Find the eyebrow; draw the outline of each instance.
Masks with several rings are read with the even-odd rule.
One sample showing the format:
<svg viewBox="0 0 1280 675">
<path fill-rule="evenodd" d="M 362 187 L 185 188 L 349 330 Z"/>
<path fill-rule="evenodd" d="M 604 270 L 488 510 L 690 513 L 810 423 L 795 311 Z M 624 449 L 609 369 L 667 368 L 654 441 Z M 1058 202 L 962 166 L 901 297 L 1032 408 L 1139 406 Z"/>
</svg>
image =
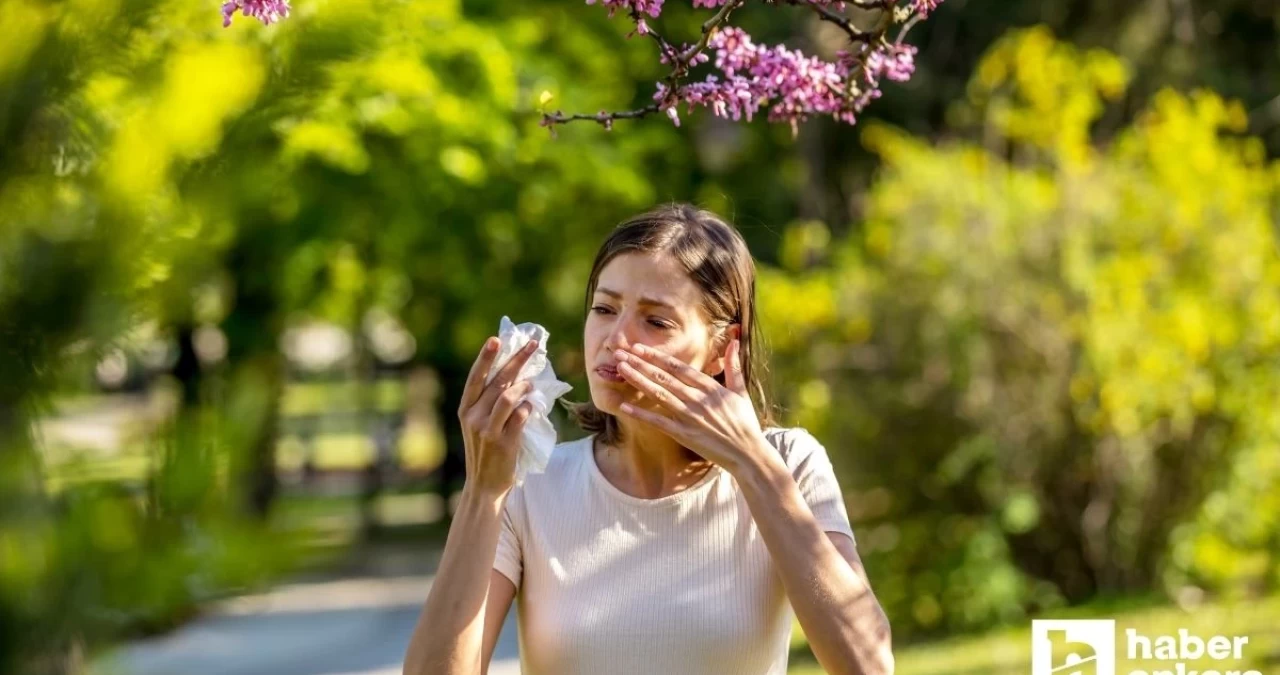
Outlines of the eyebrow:
<svg viewBox="0 0 1280 675">
<path fill-rule="evenodd" d="M 649 296 L 642 296 L 639 300 L 640 305 L 658 306 L 667 308 L 673 311 L 678 311 L 674 305 L 661 299 Z M 604 294 L 614 298 L 620 298 L 623 296 L 616 291 L 602 287 L 597 287 L 596 292 Z"/>
</svg>

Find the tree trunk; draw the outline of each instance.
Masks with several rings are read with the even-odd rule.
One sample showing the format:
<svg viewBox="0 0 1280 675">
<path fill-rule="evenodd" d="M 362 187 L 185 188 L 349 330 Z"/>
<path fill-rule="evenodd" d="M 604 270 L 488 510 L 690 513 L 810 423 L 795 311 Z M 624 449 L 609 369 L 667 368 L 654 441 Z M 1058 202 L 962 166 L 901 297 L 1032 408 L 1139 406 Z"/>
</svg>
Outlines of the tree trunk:
<svg viewBox="0 0 1280 675">
<path fill-rule="evenodd" d="M 280 418 L 280 402 L 283 393 L 285 378 L 284 357 L 278 350 L 261 354 L 244 365 L 254 372 L 254 381 L 251 386 L 262 386 L 264 410 L 262 418 L 250 437 L 242 483 L 245 488 L 245 504 L 249 512 L 260 519 L 265 519 L 278 493 L 279 483 L 276 471 L 276 449 Z"/>
<path fill-rule="evenodd" d="M 445 445 L 443 461 L 436 473 L 437 481 L 435 488 L 438 495 L 446 502 L 446 519 L 450 516 L 447 506 L 449 498 L 454 491 L 461 489 L 465 480 L 465 451 L 464 440 L 458 417 L 458 412 L 470 367 L 460 367 L 458 363 L 446 362 L 436 365 L 440 388 L 438 419 L 441 423 Z"/>
<path fill-rule="evenodd" d="M 182 390 L 182 399 L 181 404 L 183 408 L 192 408 L 199 403 L 202 371 L 200 362 L 194 346 L 195 327 L 190 321 L 185 321 L 175 327 L 178 350 L 178 357 L 171 370 L 172 375 L 180 382 Z"/>
</svg>

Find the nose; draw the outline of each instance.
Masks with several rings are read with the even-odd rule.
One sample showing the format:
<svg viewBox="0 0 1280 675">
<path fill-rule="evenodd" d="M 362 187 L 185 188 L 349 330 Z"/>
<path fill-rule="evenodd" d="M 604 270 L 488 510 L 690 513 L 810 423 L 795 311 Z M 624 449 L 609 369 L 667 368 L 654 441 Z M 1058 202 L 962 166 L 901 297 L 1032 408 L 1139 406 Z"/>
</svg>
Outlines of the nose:
<svg viewBox="0 0 1280 675">
<path fill-rule="evenodd" d="M 629 349 L 635 342 L 633 325 L 635 321 L 626 313 L 618 315 L 604 341 L 604 346 L 611 354 L 618 349 Z"/>
</svg>

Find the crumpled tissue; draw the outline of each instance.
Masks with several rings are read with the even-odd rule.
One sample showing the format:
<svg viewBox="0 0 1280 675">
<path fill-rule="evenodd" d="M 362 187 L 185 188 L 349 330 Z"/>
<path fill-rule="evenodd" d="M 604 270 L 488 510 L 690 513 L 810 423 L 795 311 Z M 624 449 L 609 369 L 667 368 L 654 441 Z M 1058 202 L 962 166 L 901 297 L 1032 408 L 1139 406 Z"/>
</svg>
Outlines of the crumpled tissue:
<svg viewBox="0 0 1280 675">
<path fill-rule="evenodd" d="M 531 322 L 515 324 L 506 316 L 502 316 L 499 331 L 500 348 L 485 378 L 486 385 L 492 381 L 510 359 L 531 340 L 538 343 L 538 349 L 529 358 L 512 383 L 532 379 L 533 389 L 522 398 L 520 402 L 529 401 L 532 405 L 532 411 L 524 426 L 516 468 L 516 482 L 521 483 L 528 474 L 543 473 L 557 441 L 556 429 L 548 417 L 554 402 L 573 388 L 566 383 L 558 380 L 548 359 L 546 345 L 550 333 L 542 326 Z"/>
</svg>

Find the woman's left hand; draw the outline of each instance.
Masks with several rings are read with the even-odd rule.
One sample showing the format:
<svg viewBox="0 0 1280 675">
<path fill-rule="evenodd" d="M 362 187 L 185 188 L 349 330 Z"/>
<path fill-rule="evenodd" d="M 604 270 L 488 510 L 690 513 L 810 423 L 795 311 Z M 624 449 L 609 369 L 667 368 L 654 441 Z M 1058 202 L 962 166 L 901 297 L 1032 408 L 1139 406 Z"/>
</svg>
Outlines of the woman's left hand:
<svg viewBox="0 0 1280 675">
<path fill-rule="evenodd" d="M 637 420 L 658 428 L 681 444 L 732 473 L 759 461 L 767 461 L 769 445 L 765 438 L 742 375 L 738 340 L 733 339 L 726 350 L 725 386 L 706 374 L 675 357 L 637 344 L 629 351 L 617 350 L 617 372 L 656 404 L 652 409 L 640 408 L 633 404 L 622 404 L 622 412 Z"/>
</svg>

